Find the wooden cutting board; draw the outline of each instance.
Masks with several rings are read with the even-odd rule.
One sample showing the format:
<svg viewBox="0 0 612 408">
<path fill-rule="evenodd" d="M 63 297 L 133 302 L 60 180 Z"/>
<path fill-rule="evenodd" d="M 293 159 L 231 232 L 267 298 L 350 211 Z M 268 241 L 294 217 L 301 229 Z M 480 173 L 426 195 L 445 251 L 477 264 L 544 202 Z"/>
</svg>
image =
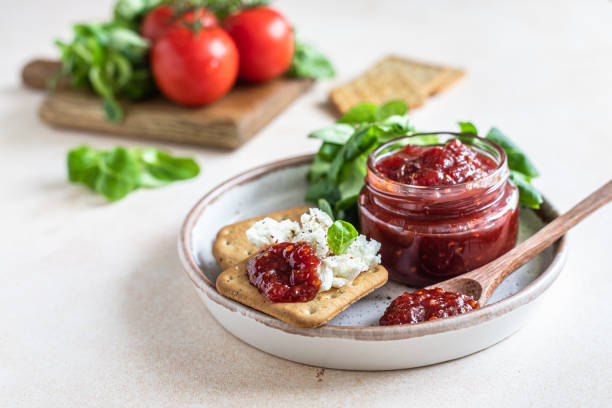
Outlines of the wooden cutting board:
<svg viewBox="0 0 612 408">
<path fill-rule="evenodd" d="M 133 103 L 121 103 L 125 108 L 125 119 L 120 123 L 111 122 L 106 119 L 100 98 L 88 91 L 70 89 L 65 81 L 49 94 L 40 107 L 40 114 L 43 120 L 52 125 L 63 127 L 104 132 L 133 137 L 235 149 L 243 144 L 312 85 L 313 80 L 280 78 L 273 81 L 256 85 L 238 85 L 224 97 L 210 105 L 199 108 L 189 108 L 174 104 L 160 97 Z M 61 62 L 38 59 L 27 64 L 23 69 L 22 76 L 24 84 L 32 88 L 47 89 L 48 80 L 61 69 Z"/>
</svg>

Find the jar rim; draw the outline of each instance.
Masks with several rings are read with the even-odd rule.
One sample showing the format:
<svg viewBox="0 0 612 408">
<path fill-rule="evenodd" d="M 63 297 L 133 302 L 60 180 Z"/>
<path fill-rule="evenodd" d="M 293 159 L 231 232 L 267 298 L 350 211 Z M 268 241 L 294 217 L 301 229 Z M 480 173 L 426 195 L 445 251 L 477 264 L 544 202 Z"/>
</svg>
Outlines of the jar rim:
<svg viewBox="0 0 612 408">
<path fill-rule="evenodd" d="M 380 185 L 384 185 L 386 194 L 391 194 L 395 193 L 402 194 L 434 192 L 439 194 L 440 192 L 449 193 L 470 190 L 476 188 L 489 188 L 507 180 L 510 174 L 507 161 L 507 156 L 505 150 L 496 143 L 490 140 L 476 135 L 472 133 L 467 133 L 442 131 L 440 132 L 429 132 L 417 133 L 398 137 L 388 141 L 377 148 L 370 153 L 367 160 L 367 177 L 369 184 Z M 453 136 L 451 138 L 457 138 L 463 142 L 467 139 L 478 140 L 478 142 L 489 146 L 495 150 L 499 155 L 499 159 L 494 158 L 498 164 L 497 168 L 492 172 L 486 175 L 476 179 L 455 184 L 430 186 L 411 185 L 390 179 L 377 170 L 375 164 L 378 154 L 390 146 L 404 140 L 416 139 L 425 136 L 439 136 L 441 135 Z M 425 146 L 429 145 L 433 146 L 438 144 L 427 144 L 426 142 Z M 475 145 L 468 141 L 471 147 Z M 369 180 L 372 175 L 375 180 Z"/>
</svg>

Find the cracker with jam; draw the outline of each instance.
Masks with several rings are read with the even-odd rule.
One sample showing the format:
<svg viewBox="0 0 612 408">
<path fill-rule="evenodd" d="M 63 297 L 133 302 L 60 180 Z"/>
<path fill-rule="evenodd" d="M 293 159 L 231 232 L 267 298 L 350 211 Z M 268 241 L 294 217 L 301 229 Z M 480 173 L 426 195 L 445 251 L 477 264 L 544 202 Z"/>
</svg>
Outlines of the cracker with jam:
<svg viewBox="0 0 612 408">
<path fill-rule="evenodd" d="M 300 270 L 305 285 L 292 287 L 292 291 L 277 294 L 276 289 L 270 287 L 274 282 L 267 282 L 267 292 L 261 285 L 255 286 L 254 282 L 261 283 L 252 279 L 253 271 L 247 269 L 265 265 L 270 259 L 282 253 L 292 258 L 301 257 L 295 261 L 303 265 L 317 266 L 318 262 L 303 242 L 293 243 L 282 242 L 262 249 L 249 242 L 246 232 L 258 222 L 267 218 L 283 222 L 296 222 L 309 211 L 309 207 L 297 207 L 291 209 L 246 220 L 225 227 L 220 230 L 213 245 L 213 255 L 224 271 L 219 275 L 216 282 L 217 290 L 223 295 L 281 320 L 296 327 L 311 328 L 320 326 L 328 322 L 352 304 L 386 283 L 388 278 L 387 270 L 380 265 L 374 265 L 339 284 L 342 278 L 333 277 L 335 287 L 329 287 L 329 282 L 319 283 L 320 287 L 314 289 L 305 283 L 311 282 L 305 278 L 306 269 Z M 352 256 L 347 253 L 346 260 Z M 318 279 L 311 275 L 310 279 Z M 267 277 L 265 269 L 263 275 Z"/>
</svg>

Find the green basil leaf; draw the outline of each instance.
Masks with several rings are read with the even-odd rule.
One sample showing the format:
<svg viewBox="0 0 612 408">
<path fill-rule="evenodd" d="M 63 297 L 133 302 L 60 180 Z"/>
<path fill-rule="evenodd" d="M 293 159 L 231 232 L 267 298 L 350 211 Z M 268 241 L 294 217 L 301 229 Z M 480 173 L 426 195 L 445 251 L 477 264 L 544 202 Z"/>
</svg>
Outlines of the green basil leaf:
<svg viewBox="0 0 612 408">
<path fill-rule="evenodd" d="M 121 52 L 132 61 L 137 61 L 144 57 L 148 53 L 150 46 L 148 40 L 142 37 L 134 31 L 123 27 L 114 27 L 109 30 L 109 34 L 108 47 L 113 50 L 116 50 Z"/>
<path fill-rule="evenodd" d="M 317 152 L 317 156 L 326 161 L 332 161 L 341 149 L 341 146 L 335 144 L 324 142 L 321 147 L 318 153 Z"/>
<path fill-rule="evenodd" d="M 340 255 L 344 253 L 359 234 L 353 225 L 345 221 L 339 220 L 333 223 L 328 229 L 327 234 L 327 242 L 331 252 L 335 255 Z"/>
<path fill-rule="evenodd" d="M 486 138 L 491 140 L 501 146 L 505 150 L 508 157 L 508 164 L 510 169 L 521 173 L 531 178 L 539 177 L 539 173 L 535 167 L 525 154 L 521 151 L 517 145 L 515 144 L 497 128 L 493 127 L 489 131 L 486 136 Z"/>
<path fill-rule="evenodd" d="M 338 200 L 340 195 L 338 190 L 336 186 L 327 179 L 327 177 L 323 177 L 325 178 L 320 179 L 315 182 L 310 184 L 305 199 L 311 202 L 317 202 L 321 198 L 325 198 L 329 203 L 334 203 Z"/>
<path fill-rule="evenodd" d="M 138 182 L 141 171 L 140 166 L 137 159 L 125 149 L 121 147 L 117 147 L 111 151 L 103 154 L 99 164 L 99 173 L 94 186 L 94 190 L 103 195 L 111 201 L 119 200 L 138 187 Z"/>
<path fill-rule="evenodd" d="M 81 182 L 93 189 L 95 185 L 95 181 L 99 173 L 98 162 L 101 158 L 101 154 L 87 146 L 81 146 L 70 151 L 67 156 L 68 176 L 70 182 Z"/>
<path fill-rule="evenodd" d="M 344 123 L 352 125 L 358 125 L 363 123 L 367 123 L 374 122 L 375 120 L 376 111 L 378 110 L 378 106 L 372 103 L 364 102 L 366 103 L 361 103 L 355 106 L 345 113 L 338 121 L 338 123 Z"/>
<path fill-rule="evenodd" d="M 318 208 L 330 216 L 331 219 L 334 220 L 334 214 L 330 204 L 326 199 L 322 198 L 321 198 L 317 200 Z"/>
<path fill-rule="evenodd" d="M 319 139 L 325 142 L 334 144 L 339 145 L 344 145 L 350 137 L 355 131 L 355 129 L 353 126 L 346 124 L 340 123 L 329 127 L 320 129 L 310 133 L 307 137 L 312 138 Z"/>
<path fill-rule="evenodd" d="M 337 182 L 339 173 L 345 162 L 353 160 L 355 158 L 365 151 L 377 142 L 377 136 L 372 132 L 370 132 L 371 127 L 367 126 L 358 129 L 349 139 L 345 145 L 344 144 L 332 161 L 329 172 L 329 177 L 332 182 Z"/>
<path fill-rule="evenodd" d="M 311 45 L 296 40 L 294 54 L 291 66 L 288 72 L 288 74 L 295 77 L 318 78 L 329 78 L 335 76 L 335 72 L 331 63 L 324 54 L 323 54 Z"/>
<path fill-rule="evenodd" d="M 99 151 L 86 146 L 81 146 L 70 151 L 67 156 L 68 172 L 69 181 L 83 183 L 93 190 L 103 195 L 111 201 L 119 200 L 135 189 L 143 187 L 157 187 L 165 185 L 173 181 L 186 179 L 194 177 L 199 173 L 199 167 L 192 159 L 174 157 L 164 152 L 152 148 L 146 149 L 126 149 L 119 146 L 110 151 Z"/>
<path fill-rule="evenodd" d="M 511 180 L 515 183 L 519 190 L 519 200 L 521 204 L 534 209 L 539 209 L 541 204 L 543 200 L 541 193 L 534 187 L 530 183 L 529 178 L 522 174 L 515 171 L 511 171 Z"/>
<path fill-rule="evenodd" d="M 326 176 L 329 170 L 331 163 L 322 159 L 319 155 L 316 155 L 314 160 L 308 171 L 308 179 L 311 184 L 323 177 Z"/>
<path fill-rule="evenodd" d="M 458 122 L 458 124 L 460 128 L 461 133 L 470 133 L 475 135 L 479 135 L 477 129 L 473 123 L 471 122 Z"/>
<path fill-rule="evenodd" d="M 393 100 L 386 103 L 381 106 L 375 111 L 374 116 L 375 121 L 382 121 L 392 116 L 398 115 L 399 116 L 405 115 L 408 110 L 408 106 L 404 101 L 400 100 Z"/>
<path fill-rule="evenodd" d="M 117 22 L 125 25 L 130 28 L 137 29 L 139 21 L 149 10 L 160 4 L 164 0 L 118 0 L 115 5 L 114 10 L 114 18 Z"/>
</svg>

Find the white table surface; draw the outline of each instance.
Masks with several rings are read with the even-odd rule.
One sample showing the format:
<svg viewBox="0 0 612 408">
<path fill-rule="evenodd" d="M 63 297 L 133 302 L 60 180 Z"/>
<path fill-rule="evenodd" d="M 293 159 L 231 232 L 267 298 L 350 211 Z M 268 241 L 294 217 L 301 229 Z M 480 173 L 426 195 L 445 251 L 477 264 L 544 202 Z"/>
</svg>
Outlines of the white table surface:
<svg viewBox="0 0 612 408">
<path fill-rule="evenodd" d="M 612 269 L 610 236 L 612 205 L 593 215 L 571 233 L 566 268 L 546 296 L 532 323 L 504 342 L 467 358 L 420 369 L 376 373 L 321 370 L 275 358 L 238 341 L 220 327 L 202 305 L 178 261 L 175 241 L 184 216 L 200 196 L 227 177 L 273 159 L 315 151 L 318 142 L 304 138 L 308 131 L 332 122 L 325 103 L 328 88 L 355 75 L 384 54 L 395 53 L 465 67 L 467 78 L 414 113 L 413 119 L 420 129 L 454 129 L 456 120 L 473 120 L 483 129 L 496 124 L 528 152 L 543 174 L 536 184 L 563 211 L 609 179 L 612 171 L 612 1 L 439 1 L 435 2 L 285 1 L 276 2 L 305 36 L 334 58 L 339 78 L 318 84 L 239 150 L 231 153 L 150 142 L 197 158 L 204 170 L 197 179 L 156 190 L 140 191 L 115 204 L 107 204 L 87 190 L 66 182 L 65 153 L 83 142 L 101 148 L 149 143 L 50 128 L 40 121 L 36 112 L 44 94 L 21 87 L 19 68 L 32 57 L 57 55 L 51 39 L 67 35 L 73 21 L 103 18 L 109 13 L 111 1 L 21 1 L 8 3 L 1 13 L 2 62 L 0 66 L 0 215 L 0 407 L 223 406 L 353 406 L 361 405 L 543 407 L 612 407 Z"/>
</svg>

